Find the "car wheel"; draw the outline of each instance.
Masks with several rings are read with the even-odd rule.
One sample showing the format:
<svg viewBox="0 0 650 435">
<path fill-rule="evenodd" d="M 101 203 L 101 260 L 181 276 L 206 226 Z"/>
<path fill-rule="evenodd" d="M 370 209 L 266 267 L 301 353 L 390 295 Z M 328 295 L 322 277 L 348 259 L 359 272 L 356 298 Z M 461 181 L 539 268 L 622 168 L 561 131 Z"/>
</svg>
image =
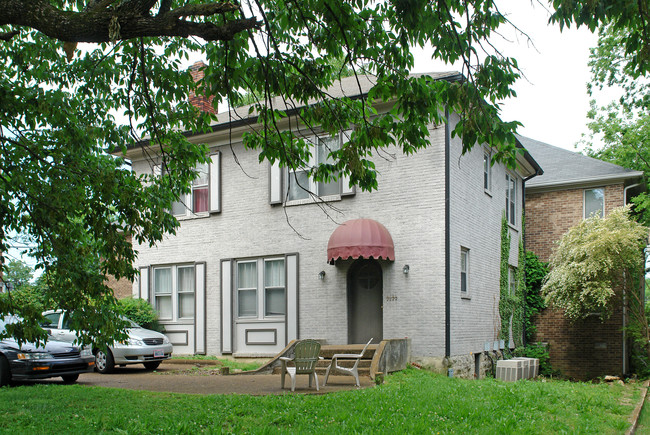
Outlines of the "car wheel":
<svg viewBox="0 0 650 435">
<path fill-rule="evenodd" d="M 69 375 L 63 375 L 62 378 L 64 383 L 69 384 L 76 382 L 79 377 L 79 374 L 73 374 Z"/>
<path fill-rule="evenodd" d="M 0 387 L 4 386 L 9 384 L 11 377 L 9 365 L 7 360 L 4 356 L 0 355 Z"/>
<path fill-rule="evenodd" d="M 160 361 L 150 361 L 152 362 L 147 362 L 143 363 L 144 367 L 148 370 L 154 370 L 158 368 L 161 363 Z"/>
<path fill-rule="evenodd" d="M 97 350 L 95 353 L 95 367 L 97 371 L 103 374 L 109 373 L 113 370 L 114 366 L 114 360 L 111 351 L 108 349 L 104 350 Z"/>
</svg>

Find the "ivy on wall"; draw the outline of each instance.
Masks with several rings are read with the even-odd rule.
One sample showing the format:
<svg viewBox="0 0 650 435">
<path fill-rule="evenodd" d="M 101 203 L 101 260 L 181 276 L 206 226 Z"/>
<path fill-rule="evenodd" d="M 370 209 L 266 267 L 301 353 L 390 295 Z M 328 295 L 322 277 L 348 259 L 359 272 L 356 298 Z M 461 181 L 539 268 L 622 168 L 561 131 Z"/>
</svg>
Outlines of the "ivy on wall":
<svg viewBox="0 0 650 435">
<path fill-rule="evenodd" d="M 509 280 L 510 270 L 510 263 L 509 263 L 511 244 L 511 238 L 508 221 L 504 216 L 502 220 L 501 233 L 500 285 L 499 315 L 501 324 L 499 338 L 504 341 L 507 347 L 510 341 L 510 335 L 511 331 L 515 346 L 521 346 L 523 342 L 524 316 L 524 306 L 523 306 L 525 287 L 525 252 L 523 248 L 523 238 L 520 238 L 518 248 L 518 267 L 515 278 L 514 293 L 511 289 Z M 524 220 L 522 215 L 522 234 L 524 226 Z"/>
</svg>

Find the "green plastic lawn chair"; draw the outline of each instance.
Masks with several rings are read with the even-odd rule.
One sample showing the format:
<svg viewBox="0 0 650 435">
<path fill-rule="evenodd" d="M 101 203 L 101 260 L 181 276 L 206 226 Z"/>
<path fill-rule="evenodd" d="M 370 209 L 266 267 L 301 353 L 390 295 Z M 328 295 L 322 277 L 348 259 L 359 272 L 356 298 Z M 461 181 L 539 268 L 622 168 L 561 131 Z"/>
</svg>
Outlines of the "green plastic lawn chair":
<svg viewBox="0 0 650 435">
<path fill-rule="evenodd" d="M 282 362 L 281 373 L 281 387 L 284 388 L 285 382 L 285 376 L 288 372 L 291 378 L 291 392 L 295 391 L 296 375 L 301 374 L 305 374 L 309 375 L 309 387 L 312 388 L 312 379 L 315 380 L 316 389 L 319 391 L 319 384 L 317 375 L 315 371 L 317 363 L 321 357 L 319 357 L 321 344 L 314 340 L 308 339 L 299 341 L 294 348 L 294 358 L 284 357 L 279 358 Z"/>
</svg>

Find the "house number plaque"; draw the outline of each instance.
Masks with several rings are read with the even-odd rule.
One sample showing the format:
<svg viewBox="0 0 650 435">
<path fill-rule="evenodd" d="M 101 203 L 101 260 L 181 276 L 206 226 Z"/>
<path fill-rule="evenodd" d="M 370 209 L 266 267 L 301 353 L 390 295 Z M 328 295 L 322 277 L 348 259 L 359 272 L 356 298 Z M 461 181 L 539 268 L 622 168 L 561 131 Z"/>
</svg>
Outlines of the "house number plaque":
<svg viewBox="0 0 650 435">
<path fill-rule="evenodd" d="M 386 301 L 390 302 L 391 301 L 397 301 L 398 297 L 395 295 L 388 295 L 390 296 L 386 296 Z"/>
</svg>

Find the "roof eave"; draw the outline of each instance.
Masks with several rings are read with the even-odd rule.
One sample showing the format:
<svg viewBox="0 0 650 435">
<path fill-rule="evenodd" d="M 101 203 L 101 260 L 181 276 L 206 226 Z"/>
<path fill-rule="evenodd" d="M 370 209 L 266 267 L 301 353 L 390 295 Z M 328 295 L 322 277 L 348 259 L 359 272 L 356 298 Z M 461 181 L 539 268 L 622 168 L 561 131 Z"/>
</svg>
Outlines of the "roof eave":
<svg viewBox="0 0 650 435">
<path fill-rule="evenodd" d="M 593 187 L 601 185 L 608 185 L 620 183 L 629 180 L 639 179 L 643 177 L 643 172 L 639 171 L 633 171 L 623 174 L 614 174 L 610 175 L 584 178 L 580 178 L 551 182 L 537 182 L 533 185 L 527 184 L 527 190 L 531 193 L 546 191 L 557 190 L 571 188 L 580 188 Z"/>
</svg>

